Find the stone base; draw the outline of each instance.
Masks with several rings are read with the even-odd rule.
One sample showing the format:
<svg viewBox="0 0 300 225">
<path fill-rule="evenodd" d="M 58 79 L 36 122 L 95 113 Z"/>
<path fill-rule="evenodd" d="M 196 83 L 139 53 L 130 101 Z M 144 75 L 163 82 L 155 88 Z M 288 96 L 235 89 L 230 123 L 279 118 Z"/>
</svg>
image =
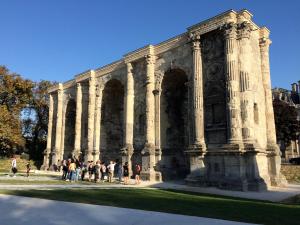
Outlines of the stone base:
<svg viewBox="0 0 300 225">
<path fill-rule="evenodd" d="M 224 178 L 223 180 L 219 182 L 218 187 L 221 189 L 226 189 L 236 191 L 266 191 L 267 189 L 267 185 L 263 179 L 248 180 L 244 179 L 240 179 Z"/>
<path fill-rule="evenodd" d="M 144 181 L 158 182 L 162 182 L 162 176 L 161 172 L 155 171 L 141 171 L 140 178 Z"/>
</svg>

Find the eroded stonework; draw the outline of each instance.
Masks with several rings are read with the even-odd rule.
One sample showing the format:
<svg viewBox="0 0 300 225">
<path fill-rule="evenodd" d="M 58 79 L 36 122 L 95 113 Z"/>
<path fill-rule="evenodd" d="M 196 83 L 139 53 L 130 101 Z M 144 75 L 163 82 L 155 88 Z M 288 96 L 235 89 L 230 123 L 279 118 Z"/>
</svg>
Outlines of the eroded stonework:
<svg viewBox="0 0 300 225">
<path fill-rule="evenodd" d="M 72 80 L 49 89 L 50 100 L 48 137 L 43 166 L 47 169 L 60 160 L 70 157 L 75 157 L 87 161 L 100 159 L 105 162 L 118 159 L 129 164 L 131 170 L 134 163 L 140 163 L 142 167 L 141 175 L 143 179 L 155 181 L 174 179 L 185 179 L 187 183 L 195 185 L 210 185 L 237 190 L 262 190 L 271 185 L 280 185 L 285 181 L 280 172 L 280 155 L 276 141 L 271 93 L 269 59 L 269 31 L 264 27 L 259 27 L 252 22 L 252 16 L 246 9 L 239 12 L 231 10 L 188 28 L 187 32 L 154 46 L 150 45 L 127 54 L 121 60 L 95 70 L 88 71 L 78 75 Z"/>
</svg>

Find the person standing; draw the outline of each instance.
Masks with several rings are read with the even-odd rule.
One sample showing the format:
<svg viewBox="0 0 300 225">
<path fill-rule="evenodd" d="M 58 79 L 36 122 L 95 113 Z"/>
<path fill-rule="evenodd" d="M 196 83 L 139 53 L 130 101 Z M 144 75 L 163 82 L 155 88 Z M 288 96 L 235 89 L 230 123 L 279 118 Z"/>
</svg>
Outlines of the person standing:
<svg viewBox="0 0 300 225">
<path fill-rule="evenodd" d="M 104 181 L 106 178 L 105 178 L 107 175 L 106 171 L 107 169 L 105 163 L 103 162 L 101 166 L 101 179 L 103 183 Z"/>
<path fill-rule="evenodd" d="M 26 166 L 26 172 L 28 178 L 29 176 L 29 175 L 31 168 L 30 162 L 28 162 Z"/>
<path fill-rule="evenodd" d="M 127 185 L 128 183 L 129 177 L 129 173 L 128 162 L 125 162 L 125 165 L 123 167 L 123 171 L 124 181 L 124 185 Z"/>
<path fill-rule="evenodd" d="M 108 180 L 110 184 L 112 182 L 113 174 L 114 176 L 114 171 L 115 163 L 112 161 L 109 162 L 111 163 L 107 166 L 108 172 Z"/>
<path fill-rule="evenodd" d="M 136 162 L 135 169 L 135 180 L 136 184 L 140 184 L 140 178 L 141 166 L 137 163 Z"/>
<path fill-rule="evenodd" d="M 89 182 L 91 181 L 93 173 L 93 163 L 94 162 L 90 161 L 88 163 L 88 168 Z"/>
<path fill-rule="evenodd" d="M 95 165 L 94 172 L 95 170 L 94 179 L 95 183 L 99 182 L 100 178 L 100 174 L 101 174 L 100 170 L 101 164 L 100 166 L 100 161 L 98 160 Z"/>
<path fill-rule="evenodd" d="M 72 160 L 70 166 L 69 164 L 70 178 L 71 182 L 74 182 L 76 178 L 76 165 L 73 159 Z"/>
<path fill-rule="evenodd" d="M 115 166 L 116 174 L 116 175 L 118 178 L 120 184 L 122 181 L 123 170 L 122 169 L 122 164 L 119 160 L 115 161 L 117 162 Z"/>
<path fill-rule="evenodd" d="M 67 178 L 68 169 L 67 162 L 66 160 L 63 160 L 62 165 L 63 174 L 62 175 L 62 180 L 66 180 Z"/>
<path fill-rule="evenodd" d="M 14 155 L 12 158 L 11 165 L 12 169 L 11 169 L 13 173 L 13 177 L 16 177 L 17 169 L 17 163 L 16 158 Z"/>
</svg>

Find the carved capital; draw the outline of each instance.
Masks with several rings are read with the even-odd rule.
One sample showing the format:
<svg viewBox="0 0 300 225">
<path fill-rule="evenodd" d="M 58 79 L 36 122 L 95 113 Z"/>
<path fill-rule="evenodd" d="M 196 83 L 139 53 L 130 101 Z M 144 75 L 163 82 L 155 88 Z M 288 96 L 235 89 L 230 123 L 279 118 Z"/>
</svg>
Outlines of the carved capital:
<svg viewBox="0 0 300 225">
<path fill-rule="evenodd" d="M 150 54 L 149 54 L 145 56 L 145 58 L 147 65 L 153 65 L 155 62 L 155 56 Z"/>
<path fill-rule="evenodd" d="M 227 23 L 220 28 L 224 31 L 224 35 L 225 39 L 235 39 L 237 35 L 237 24 L 233 22 L 228 22 L 230 23 Z"/>
<path fill-rule="evenodd" d="M 269 45 L 272 43 L 270 39 L 265 37 L 263 37 L 259 39 L 259 43 L 261 50 L 269 48 Z"/>
<path fill-rule="evenodd" d="M 161 93 L 161 89 L 156 89 L 154 90 L 153 91 L 154 96 L 155 95 L 159 95 Z"/>
<path fill-rule="evenodd" d="M 129 62 L 130 63 L 126 63 L 127 67 L 127 71 L 128 75 L 130 73 L 132 73 L 133 68 L 131 63 Z"/>
<path fill-rule="evenodd" d="M 81 83 L 79 82 L 77 83 L 76 84 L 77 89 L 81 88 Z"/>
<path fill-rule="evenodd" d="M 198 50 L 200 50 L 200 32 L 198 31 L 196 31 L 189 34 L 189 40 L 191 43 L 193 51 Z"/>
<path fill-rule="evenodd" d="M 250 37 L 250 36 L 252 29 L 252 25 L 247 21 L 245 21 L 237 25 L 238 33 L 238 39 L 242 39 L 245 38 L 249 39 Z"/>
</svg>

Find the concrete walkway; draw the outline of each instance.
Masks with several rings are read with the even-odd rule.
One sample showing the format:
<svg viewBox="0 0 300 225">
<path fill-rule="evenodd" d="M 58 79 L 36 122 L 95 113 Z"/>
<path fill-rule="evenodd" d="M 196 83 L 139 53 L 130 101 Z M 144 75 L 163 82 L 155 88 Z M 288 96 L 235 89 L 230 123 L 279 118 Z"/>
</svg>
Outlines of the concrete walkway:
<svg viewBox="0 0 300 225">
<path fill-rule="evenodd" d="M 162 225 L 230 225 L 245 225 L 248 223 L 243 223 L 199 217 L 179 215 L 149 211 L 138 210 L 105 206 L 92 205 L 86 204 L 65 202 L 33 198 L 4 195 L 0 195 L 0 210 L 1 214 L 0 221 L 0 225 L 42 225 L 86 225 L 90 224 L 105 225 L 151 225 L 155 224 Z"/>
<path fill-rule="evenodd" d="M 164 182 L 160 183 L 143 182 L 139 185 L 134 185 L 134 181 L 131 179 L 131 185 L 124 185 L 115 183 L 113 184 L 88 184 L 81 184 L 80 182 L 72 184 L 68 182 L 65 184 L 0 184 L 0 189 L 20 190 L 29 189 L 56 189 L 63 188 L 61 189 L 76 188 L 81 188 L 85 189 L 94 188 L 98 189 L 125 188 L 143 188 L 166 189 L 171 189 L 184 191 L 188 191 L 200 193 L 220 195 L 227 196 L 243 198 L 261 200 L 265 200 L 275 202 L 279 202 L 283 200 L 291 197 L 300 194 L 300 185 L 290 184 L 285 187 L 271 187 L 268 191 L 258 192 L 247 192 L 224 190 L 213 187 L 195 187 L 189 186 L 179 183 Z"/>
</svg>

